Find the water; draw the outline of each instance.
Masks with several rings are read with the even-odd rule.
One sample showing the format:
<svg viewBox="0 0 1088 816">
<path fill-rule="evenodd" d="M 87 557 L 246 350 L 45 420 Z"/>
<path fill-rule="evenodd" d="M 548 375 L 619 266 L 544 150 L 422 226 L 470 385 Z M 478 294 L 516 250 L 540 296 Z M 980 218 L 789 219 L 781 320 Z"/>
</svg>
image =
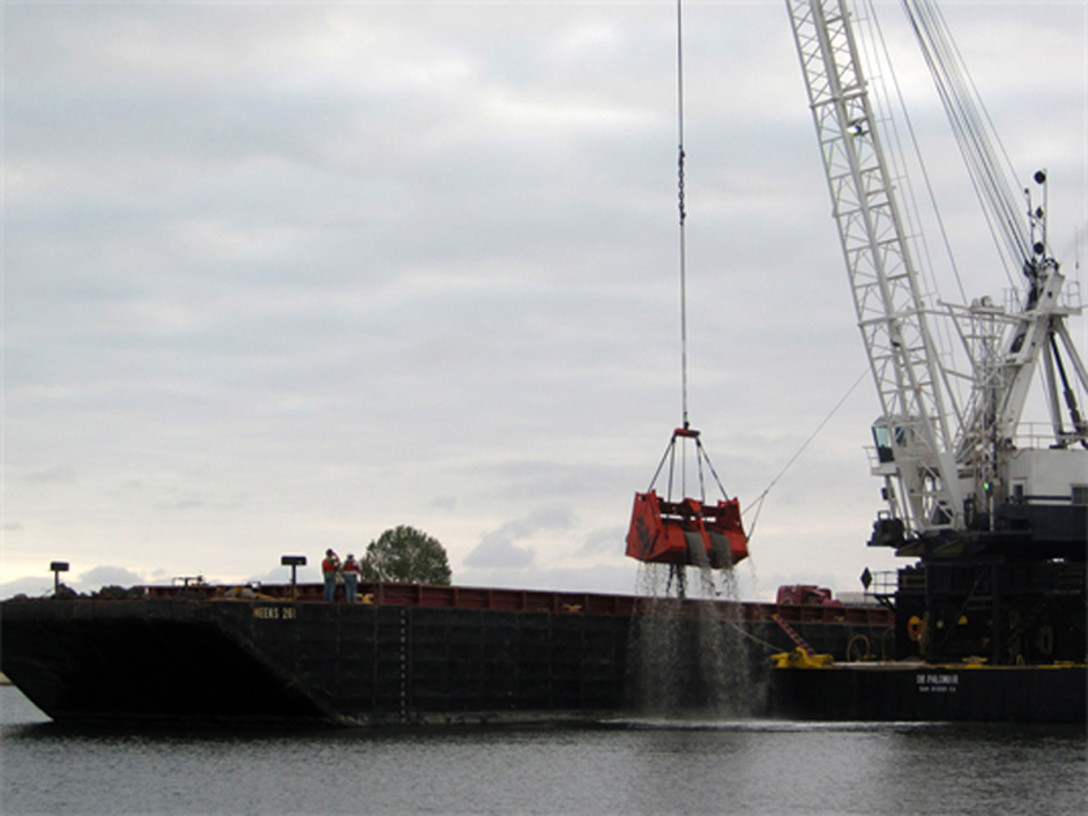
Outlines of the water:
<svg viewBox="0 0 1088 816">
<path fill-rule="evenodd" d="M 756 721 L 679 722 L 666 720 L 619 723 L 593 728 L 485 728 L 421 730 L 211 733 L 71 731 L 55 728 L 13 687 L 0 687 L 0 809 L 5 814 L 398 814 L 797 814 L 1076 814 L 1088 812 L 1088 741 L 1081 727 L 820 724 Z"/>
<path fill-rule="evenodd" d="M 677 575 L 665 564 L 640 564 L 638 595 L 647 600 L 632 632 L 632 651 L 636 665 L 636 701 L 641 710 L 663 715 L 682 711 L 694 701 L 718 720 L 745 717 L 760 709 L 760 697 L 765 691 L 752 681 L 748 646 L 739 627 L 721 619 L 720 609 L 700 605 L 693 619 L 677 615 L 678 606 L 687 595 L 688 574 L 695 577 L 695 597 L 715 600 L 734 611 L 726 616 L 739 621 L 737 584 L 732 569 L 713 570 L 708 566 L 688 568 Z"/>
</svg>

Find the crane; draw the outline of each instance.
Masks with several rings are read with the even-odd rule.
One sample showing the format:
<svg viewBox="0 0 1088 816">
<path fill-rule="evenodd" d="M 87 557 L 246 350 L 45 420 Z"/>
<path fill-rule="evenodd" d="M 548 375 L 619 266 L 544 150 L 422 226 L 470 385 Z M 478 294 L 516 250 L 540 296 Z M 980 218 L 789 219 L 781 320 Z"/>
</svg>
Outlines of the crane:
<svg viewBox="0 0 1088 816">
<path fill-rule="evenodd" d="M 888 157 L 882 119 L 876 114 L 854 30 L 854 5 L 848 0 L 786 0 L 816 131 L 860 329 L 881 408 L 872 430 L 876 453 L 871 472 L 882 479 L 886 507 L 875 521 L 869 545 L 894 547 L 898 555 L 919 558 L 917 565 L 897 571 L 897 641 L 933 660 L 983 653 L 994 663 L 1053 658 L 1058 652 L 1084 659 L 1084 554 L 1088 537 L 1088 424 L 1079 411 L 1088 391 L 1088 375 L 1066 324 L 1081 311 L 1063 295 L 1064 276 L 1046 241 L 1046 207 L 1020 209 L 998 163 L 944 20 L 931 0 L 901 0 L 932 75 L 984 210 L 1023 286 L 1018 304 L 1007 310 L 983 296 L 966 305 L 932 304 L 923 292 L 913 241 L 908 237 L 901 191 Z M 1021 426 L 1032 386 L 1040 381 L 1051 425 L 1045 436 L 1030 438 Z M 1068 646 L 1055 642 L 1055 633 L 1072 609 L 1078 621 Z M 959 370 L 936 338 L 958 337 Z M 1034 175 L 1046 198 L 1046 173 Z M 944 335 L 934 329 L 940 321 L 953 328 Z"/>
</svg>

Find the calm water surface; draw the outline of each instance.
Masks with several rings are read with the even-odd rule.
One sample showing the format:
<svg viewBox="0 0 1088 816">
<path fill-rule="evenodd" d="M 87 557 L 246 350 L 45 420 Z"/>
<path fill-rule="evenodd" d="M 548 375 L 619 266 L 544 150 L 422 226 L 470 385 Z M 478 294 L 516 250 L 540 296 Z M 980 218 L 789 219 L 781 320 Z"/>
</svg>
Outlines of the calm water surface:
<svg viewBox="0 0 1088 816">
<path fill-rule="evenodd" d="M 0 687 L 0 808 L 3 814 L 786 814 L 1082 814 L 1088 812 L 1088 741 L 1081 727 L 818 724 L 759 721 L 733 722 L 630 722 L 602 728 L 513 728 L 369 731 L 271 732 L 109 732 L 58 730 L 13 687 Z"/>
</svg>

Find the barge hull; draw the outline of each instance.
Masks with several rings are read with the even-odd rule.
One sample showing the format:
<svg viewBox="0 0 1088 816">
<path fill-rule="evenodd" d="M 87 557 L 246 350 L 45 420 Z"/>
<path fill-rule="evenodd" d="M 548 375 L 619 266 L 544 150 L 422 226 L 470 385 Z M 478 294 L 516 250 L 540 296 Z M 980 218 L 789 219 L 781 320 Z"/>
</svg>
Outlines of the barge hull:
<svg viewBox="0 0 1088 816">
<path fill-rule="evenodd" d="M 0 603 L 1 669 L 40 709 L 59 722 L 304 722 L 350 724 L 596 718 L 637 711 L 640 705 L 639 668 L 647 659 L 643 629 L 662 619 L 680 622 L 673 632 L 691 647 L 677 663 L 696 659 L 707 626 L 744 631 L 743 652 L 729 656 L 751 673 L 766 675 L 766 654 L 793 645 L 770 617 L 784 606 L 687 602 L 646 610 L 632 597 L 459 590 L 390 585 L 378 588 L 382 602 L 351 604 L 309 601 L 166 596 L 135 600 L 25 600 Z M 890 638 L 891 618 L 884 609 L 794 609 L 787 611 L 797 629 L 818 648 L 844 658 L 851 649 L 867 650 Z M 706 706 L 704 679 L 677 664 L 677 674 L 695 678 L 679 690 L 678 708 Z M 752 700 L 748 708 L 758 714 L 763 700 Z"/>
<path fill-rule="evenodd" d="M 992 666 L 875 664 L 871 665 L 839 665 L 817 668 L 777 668 L 771 671 L 768 714 L 775 717 L 811 720 L 873 722 L 972 721 L 991 722 L 1086 723 L 1086 667 L 1082 665 Z"/>
</svg>

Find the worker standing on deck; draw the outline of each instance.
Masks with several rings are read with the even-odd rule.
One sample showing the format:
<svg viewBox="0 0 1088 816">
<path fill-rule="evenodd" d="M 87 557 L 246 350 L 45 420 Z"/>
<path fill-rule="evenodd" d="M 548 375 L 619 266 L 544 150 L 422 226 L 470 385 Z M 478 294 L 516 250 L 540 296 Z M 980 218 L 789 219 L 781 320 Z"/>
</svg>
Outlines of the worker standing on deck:
<svg viewBox="0 0 1088 816">
<path fill-rule="evenodd" d="M 322 570 L 324 581 L 325 600 L 328 602 L 333 602 L 334 598 L 337 574 L 340 570 L 340 562 L 338 557 L 332 549 L 327 549 L 326 556 L 322 562 Z"/>
<path fill-rule="evenodd" d="M 356 603 L 358 581 L 360 576 L 361 569 L 353 554 L 348 553 L 342 568 L 342 572 L 344 579 L 347 603 L 352 604 Z"/>
</svg>

